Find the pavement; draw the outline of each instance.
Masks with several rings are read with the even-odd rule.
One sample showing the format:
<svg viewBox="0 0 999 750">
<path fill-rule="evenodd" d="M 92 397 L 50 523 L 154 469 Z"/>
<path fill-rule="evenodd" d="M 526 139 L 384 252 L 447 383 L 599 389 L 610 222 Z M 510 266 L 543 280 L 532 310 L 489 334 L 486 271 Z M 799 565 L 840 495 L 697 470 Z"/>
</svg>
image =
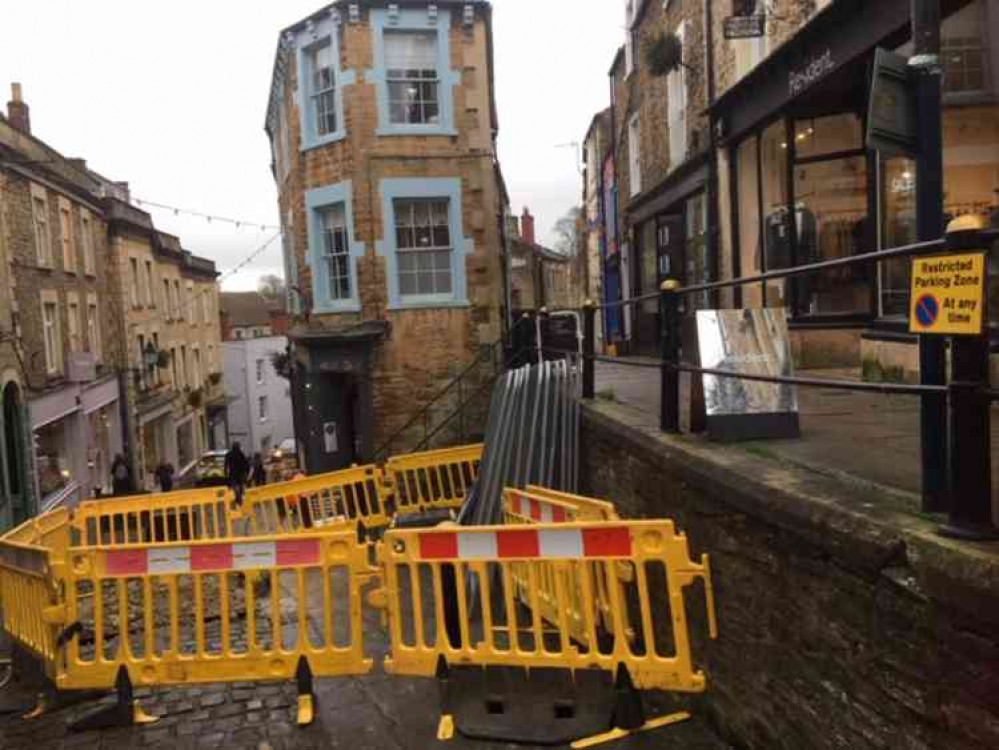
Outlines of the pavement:
<svg viewBox="0 0 999 750">
<path fill-rule="evenodd" d="M 365 652 L 376 661 L 371 674 L 316 680 L 317 719 L 309 728 L 296 726 L 296 689 L 292 682 L 186 685 L 134 691 L 145 711 L 161 718 L 156 724 L 82 732 L 70 732 L 66 725 L 100 706 L 114 702 L 110 694 L 56 710 L 34 720 L 22 720 L 19 710 L 32 706 L 32 694 L 18 683 L 0 692 L 0 749 L 35 750 L 122 750 L 129 748 L 268 750 L 335 748 L 396 750 L 439 747 L 445 750 L 493 750 L 531 746 L 468 740 L 460 737 L 446 743 L 435 740 L 439 717 L 438 688 L 434 679 L 400 677 L 384 674 L 379 665 L 389 646 L 377 612 L 366 606 L 364 624 Z M 691 750 L 727 750 L 728 746 L 720 742 L 700 719 L 696 719 L 601 746 L 610 750 L 668 748 Z M 667 712 L 664 696 L 651 695 L 646 703 L 649 718 Z M 295 609 L 289 589 L 281 589 L 282 610 Z M 271 606 L 266 600 L 258 602 L 264 612 Z M 346 591 L 339 601 L 346 610 Z M 181 622 L 181 632 L 189 626 Z"/>
<path fill-rule="evenodd" d="M 758 441 L 741 444 L 745 449 L 764 459 L 778 460 L 820 473 L 875 485 L 918 504 L 921 488 L 919 397 L 856 392 L 830 388 L 798 387 L 801 438 Z M 658 426 L 660 402 L 659 370 L 597 361 L 595 369 L 595 390 L 598 398 L 612 399 L 626 407 L 637 426 Z M 999 477 L 999 408 L 993 407 L 992 432 L 992 474 Z M 859 374 L 846 370 L 810 370 L 802 375 L 859 380 Z M 689 375 L 682 378 L 683 430 L 689 428 Z M 999 483 L 994 483 L 993 506 L 999 519 Z"/>
</svg>

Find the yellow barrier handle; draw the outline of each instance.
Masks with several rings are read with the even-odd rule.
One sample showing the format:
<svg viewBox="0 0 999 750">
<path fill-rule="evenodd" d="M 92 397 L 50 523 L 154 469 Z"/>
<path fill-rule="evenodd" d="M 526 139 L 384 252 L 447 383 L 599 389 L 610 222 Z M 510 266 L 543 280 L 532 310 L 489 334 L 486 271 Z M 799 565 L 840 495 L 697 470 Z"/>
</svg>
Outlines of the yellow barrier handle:
<svg viewBox="0 0 999 750">
<path fill-rule="evenodd" d="M 703 554 L 701 562 L 703 569 L 702 576 L 705 586 L 705 595 L 710 639 L 718 639 L 718 629 L 716 616 L 714 594 L 710 566 L 709 554 Z"/>
</svg>

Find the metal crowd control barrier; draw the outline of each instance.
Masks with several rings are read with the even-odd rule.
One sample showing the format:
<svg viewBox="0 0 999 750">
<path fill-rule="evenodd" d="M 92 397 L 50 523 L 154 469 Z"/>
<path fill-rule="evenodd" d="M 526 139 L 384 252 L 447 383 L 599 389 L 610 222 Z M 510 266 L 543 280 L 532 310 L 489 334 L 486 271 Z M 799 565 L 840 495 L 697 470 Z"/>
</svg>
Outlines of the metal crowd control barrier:
<svg viewBox="0 0 999 750">
<path fill-rule="evenodd" d="M 393 494 L 395 511 L 398 515 L 433 510 L 459 508 L 464 502 L 472 485 L 477 478 L 483 447 L 482 443 L 460 447 L 406 455 L 390 458 L 384 466 L 385 485 Z"/>
<path fill-rule="evenodd" d="M 241 535 L 255 536 L 259 534 L 306 533 L 315 528 L 333 525 L 349 525 L 355 528 L 359 523 L 368 528 L 388 526 L 390 519 L 383 490 L 384 485 L 379 467 L 371 464 L 283 483 L 250 489 L 245 494 L 242 511 L 245 522 Z"/>
<path fill-rule="evenodd" d="M 694 667 L 683 602 L 685 590 L 697 579 L 704 581 L 710 635 L 717 636 L 708 556 L 697 563 L 690 559 L 686 539 L 669 521 L 617 521 L 537 525 L 530 528 L 492 527 L 388 531 L 378 551 L 386 586 L 392 656 L 385 661 L 386 672 L 399 674 L 434 676 L 442 658 L 449 665 L 544 667 L 614 671 L 623 665 L 638 688 L 698 692 L 705 689 L 705 675 Z M 635 566 L 635 583 L 625 593 L 616 585 L 608 586 L 614 631 L 624 633 L 630 608 L 636 612 L 634 641 L 599 633 L 596 578 L 616 578 L 616 563 L 629 562 Z M 578 640 L 569 621 L 570 581 L 578 581 L 585 636 Z M 543 578 L 554 580 L 558 616 L 546 625 L 540 593 Z M 529 610 L 518 606 L 512 566 L 526 567 Z M 454 575 L 456 614 L 448 621 L 445 580 Z"/>
</svg>

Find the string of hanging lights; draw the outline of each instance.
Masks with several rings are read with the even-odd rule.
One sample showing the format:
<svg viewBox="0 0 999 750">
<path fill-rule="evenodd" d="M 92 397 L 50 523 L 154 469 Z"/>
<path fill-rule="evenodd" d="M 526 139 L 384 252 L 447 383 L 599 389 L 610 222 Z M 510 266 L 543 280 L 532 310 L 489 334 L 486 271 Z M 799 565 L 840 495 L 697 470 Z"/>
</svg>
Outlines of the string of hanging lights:
<svg viewBox="0 0 999 750">
<path fill-rule="evenodd" d="M 176 216 L 191 216 L 205 219 L 209 223 L 221 223 L 234 226 L 238 229 L 242 228 L 257 229 L 262 232 L 270 230 L 279 230 L 278 226 L 217 215 L 191 209 L 183 208 L 145 199 L 134 198 L 134 203 L 141 208 L 149 207 L 171 212 Z"/>
</svg>

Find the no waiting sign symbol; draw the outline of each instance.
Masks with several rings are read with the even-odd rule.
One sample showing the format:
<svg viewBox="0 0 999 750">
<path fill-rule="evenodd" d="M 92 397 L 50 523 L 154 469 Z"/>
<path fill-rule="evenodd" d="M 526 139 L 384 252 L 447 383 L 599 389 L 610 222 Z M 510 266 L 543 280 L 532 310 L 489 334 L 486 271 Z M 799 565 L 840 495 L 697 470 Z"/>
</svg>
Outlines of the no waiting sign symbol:
<svg viewBox="0 0 999 750">
<path fill-rule="evenodd" d="M 927 328 L 931 327 L 938 319 L 940 308 L 939 303 L 936 297 L 931 294 L 923 294 L 917 301 L 915 309 L 916 318 L 920 326 Z"/>
</svg>

